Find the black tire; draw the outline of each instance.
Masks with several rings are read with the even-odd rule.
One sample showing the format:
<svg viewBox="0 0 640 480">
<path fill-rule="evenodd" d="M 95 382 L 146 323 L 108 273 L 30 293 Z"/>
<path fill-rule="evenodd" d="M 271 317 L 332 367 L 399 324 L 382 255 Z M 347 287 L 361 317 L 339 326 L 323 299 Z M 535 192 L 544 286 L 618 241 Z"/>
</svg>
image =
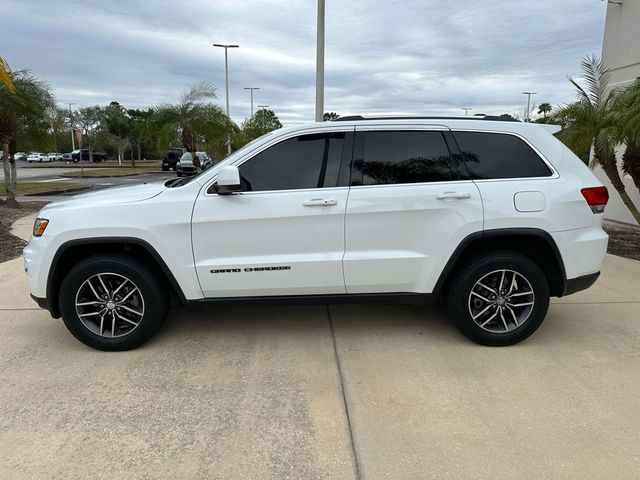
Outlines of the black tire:
<svg viewBox="0 0 640 480">
<path fill-rule="evenodd" d="M 534 333 L 544 320 L 548 309 L 550 296 L 548 282 L 543 272 L 533 261 L 521 254 L 506 250 L 495 250 L 472 257 L 460 268 L 455 272 L 446 294 L 446 306 L 449 318 L 456 327 L 467 337 L 477 343 L 489 346 L 505 346 L 519 343 Z M 516 283 L 521 292 L 532 290 L 533 294 L 520 293 L 507 301 L 498 288 L 498 279 L 502 283 L 501 270 L 517 273 Z M 491 298 L 495 295 L 491 290 L 482 288 L 478 291 L 477 281 L 486 280 L 497 294 L 496 299 Z M 489 303 L 476 297 L 477 292 L 490 301 Z M 486 322 L 496 312 L 495 320 L 490 320 L 483 327 L 479 324 Z M 510 273 L 506 273 L 506 282 L 510 281 Z M 488 305 L 490 309 L 479 315 Z M 534 302 L 532 305 L 522 306 L 530 302 Z M 472 315 L 472 309 L 476 316 L 476 320 Z M 500 319 L 504 312 L 504 320 Z M 519 290 L 513 290 L 514 295 Z M 490 283 L 493 278 L 496 282 Z M 476 291 L 472 293 L 475 285 Z"/>
<path fill-rule="evenodd" d="M 169 167 L 166 165 L 162 165 L 162 171 L 169 171 Z"/>
<path fill-rule="evenodd" d="M 177 172 L 177 177 L 182 177 L 183 176 L 182 172 Z"/>
<path fill-rule="evenodd" d="M 76 338 L 89 347 L 106 351 L 120 351 L 133 349 L 141 345 L 152 337 L 165 320 L 168 308 L 168 292 L 157 272 L 142 262 L 129 255 L 113 253 L 104 253 L 86 258 L 73 267 L 64 279 L 61 285 L 59 297 L 60 312 L 66 327 Z M 117 322 L 120 326 L 116 336 L 109 336 L 108 331 L 103 335 L 98 334 L 83 323 L 78 314 L 76 303 L 76 297 L 81 288 L 88 289 L 85 281 L 93 277 L 98 294 L 102 293 L 102 288 L 93 275 L 104 274 L 108 289 L 110 275 L 117 279 L 119 275 L 127 279 L 130 283 L 125 285 L 131 290 L 131 282 L 139 289 L 132 296 L 142 307 L 142 315 L 138 317 L 130 317 L 138 321 L 137 326 L 132 327 L 125 322 Z M 108 311 L 111 316 L 107 316 L 107 326 L 112 321 L 114 312 Z M 102 306 L 80 308 L 102 309 Z M 132 315 L 122 311 L 123 315 Z"/>
</svg>

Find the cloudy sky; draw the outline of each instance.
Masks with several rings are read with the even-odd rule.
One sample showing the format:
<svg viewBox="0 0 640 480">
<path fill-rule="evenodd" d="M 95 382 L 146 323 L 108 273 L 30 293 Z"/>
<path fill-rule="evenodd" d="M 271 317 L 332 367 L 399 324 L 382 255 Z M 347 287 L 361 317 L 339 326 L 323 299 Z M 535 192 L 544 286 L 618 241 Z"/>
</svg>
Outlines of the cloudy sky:
<svg viewBox="0 0 640 480">
<path fill-rule="evenodd" d="M 128 107 L 147 107 L 164 101 L 173 102 L 185 85 L 207 79 L 217 85 L 220 105 L 224 105 L 224 54 L 211 43 L 239 43 L 240 49 L 230 50 L 231 116 L 238 122 L 250 115 L 249 93 L 242 87 L 257 86 L 255 104 L 268 104 L 286 125 L 313 120 L 315 69 L 315 0 L 3 0 L 0 52 L 15 69 L 28 68 L 51 85 L 60 105 L 70 102 L 85 106 L 116 100 Z M 325 110 L 345 114 L 462 114 L 460 107 L 473 107 L 472 113 L 500 114 L 522 112 L 526 98 L 520 93 L 525 90 L 540 92 L 533 100 L 560 104 L 574 98 L 566 76 L 579 74 L 579 62 L 583 55 L 601 52 L 606 1 L 589 0 L 326 0 L 326 79 Z"/>
</svg>

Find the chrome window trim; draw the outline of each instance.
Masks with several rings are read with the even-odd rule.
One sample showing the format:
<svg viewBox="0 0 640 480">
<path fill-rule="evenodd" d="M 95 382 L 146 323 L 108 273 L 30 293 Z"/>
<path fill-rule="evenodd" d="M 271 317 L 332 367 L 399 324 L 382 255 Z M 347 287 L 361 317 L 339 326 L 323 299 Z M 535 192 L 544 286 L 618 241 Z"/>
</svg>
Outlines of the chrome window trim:
<svg viewBox="0 0 640 480">
<path fill-rule="evenodd" d="M 257 155 L 269 148 L 277 144 L 298 136 L 318 134 L 345 133 L 354 132 L 355 127 L 351 125 L 337 125 L 332 128 L 320 128 L 316 126 L 287 133 L 275 137 L 270 141 L 253 150 L 243 157 L 230 164 L 239 167 L 244 163 L 250 160 Z M 270 190 L 251 192 L 237 192 L 240 194 L 270 193 L 274 192 L 307 191 L 316 191 L 328 188 L 346 188 L 341 186 L 334 187 L 311 188 L 301 189 Z M 217 174 L 206 183 L 204 188 L 205 196 L 218 196 L 218 193 L 208 193 L 209 188 L 217 181 Z"/>
</svg>

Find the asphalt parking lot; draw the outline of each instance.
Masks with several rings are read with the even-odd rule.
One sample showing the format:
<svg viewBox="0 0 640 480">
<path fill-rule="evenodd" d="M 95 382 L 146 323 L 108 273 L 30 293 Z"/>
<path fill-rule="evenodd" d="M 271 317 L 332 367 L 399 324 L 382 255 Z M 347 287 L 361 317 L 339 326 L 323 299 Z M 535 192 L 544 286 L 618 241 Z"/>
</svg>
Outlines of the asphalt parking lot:
<svg viewBox="0 0 640 480">
<path fill-rule="evenodd" d="M 172 171 L 149 173 L 144 173 L 131 176 L 111 177 L 96 177 L 70 178 L 62 177 L 61 175 L 80 170 L 80 167 L 74 169 L 54 166 L 49 167 L 29 168 L 25 168 L 24 162 L 18 162 L 18 181 L 42 183 L 53 182 L 67 182 L 72 183 L 81 182 L 90 185 L 93 190 L 108 188 L 116 186 L 134 185 L 143 183 L 164 181 L 171 178 L 177 178 L 176 173 Z M 23 201 L 27 201 L 38 200 L 39 198 L 35 196 L 19 197 Z M 89 175 L 99 169 L 93 169 L 88 168 L 84 171 Z M 55 196 L 50 196 L 49 200 L 55 200 Z"/>
<path fill-rule="evenodd" d="M 264 307 L 224 307 L 195 314 L 173 309 L 164 327 L 154 339 L 138 350 L 120 353 L 97 352 L 84 347 L 30 300 L 20 258 L 0 265 L 0 479 L 58 478 L 263 479 L 525 479 L 532 478 L 638 479 L 640 461 L 640 262 L 608 255 L 600 279 L 592 289 L 553 302 L 544 325 L 528 341 L 510 348 L 487 348 L 470 343 L 449 325 L 440 309 L 372 305 Z M 24 236 L 30 220 L 17 226 Z"/>
</svg>

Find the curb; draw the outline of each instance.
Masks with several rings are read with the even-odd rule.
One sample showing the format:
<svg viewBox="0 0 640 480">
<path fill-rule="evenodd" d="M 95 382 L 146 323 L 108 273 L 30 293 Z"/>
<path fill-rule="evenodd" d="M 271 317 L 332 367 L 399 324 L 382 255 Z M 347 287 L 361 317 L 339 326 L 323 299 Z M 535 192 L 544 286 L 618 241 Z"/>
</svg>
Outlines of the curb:
<svg viewBox="0 0 640 480">
<path fill-rule="evenodd" d="M 113 175 L 109 176 L 103 175 L 96 175 L 86 174 L 82 176 L 78 176 L 63 174 L 57 175 L 60 177 L 73 179 L 92 178 L 110 178 L 129 177 L 141 175 L 152 174 L 162 174 L 167 172 L 157 172 L 143 172 L 135 173 L 120 175 Z"/>
<path fill-rule="evenodd" d="M 29 197 L 34 196 L 53 196 L 61 194 L 65 194 L 81 192 L 93 189 L 93 186 L 89 185 L 85 187 L 81 187 L 65 189 L 53 190 L 41 192 L 26 194 L 21 195 Z"/>
</svg>

